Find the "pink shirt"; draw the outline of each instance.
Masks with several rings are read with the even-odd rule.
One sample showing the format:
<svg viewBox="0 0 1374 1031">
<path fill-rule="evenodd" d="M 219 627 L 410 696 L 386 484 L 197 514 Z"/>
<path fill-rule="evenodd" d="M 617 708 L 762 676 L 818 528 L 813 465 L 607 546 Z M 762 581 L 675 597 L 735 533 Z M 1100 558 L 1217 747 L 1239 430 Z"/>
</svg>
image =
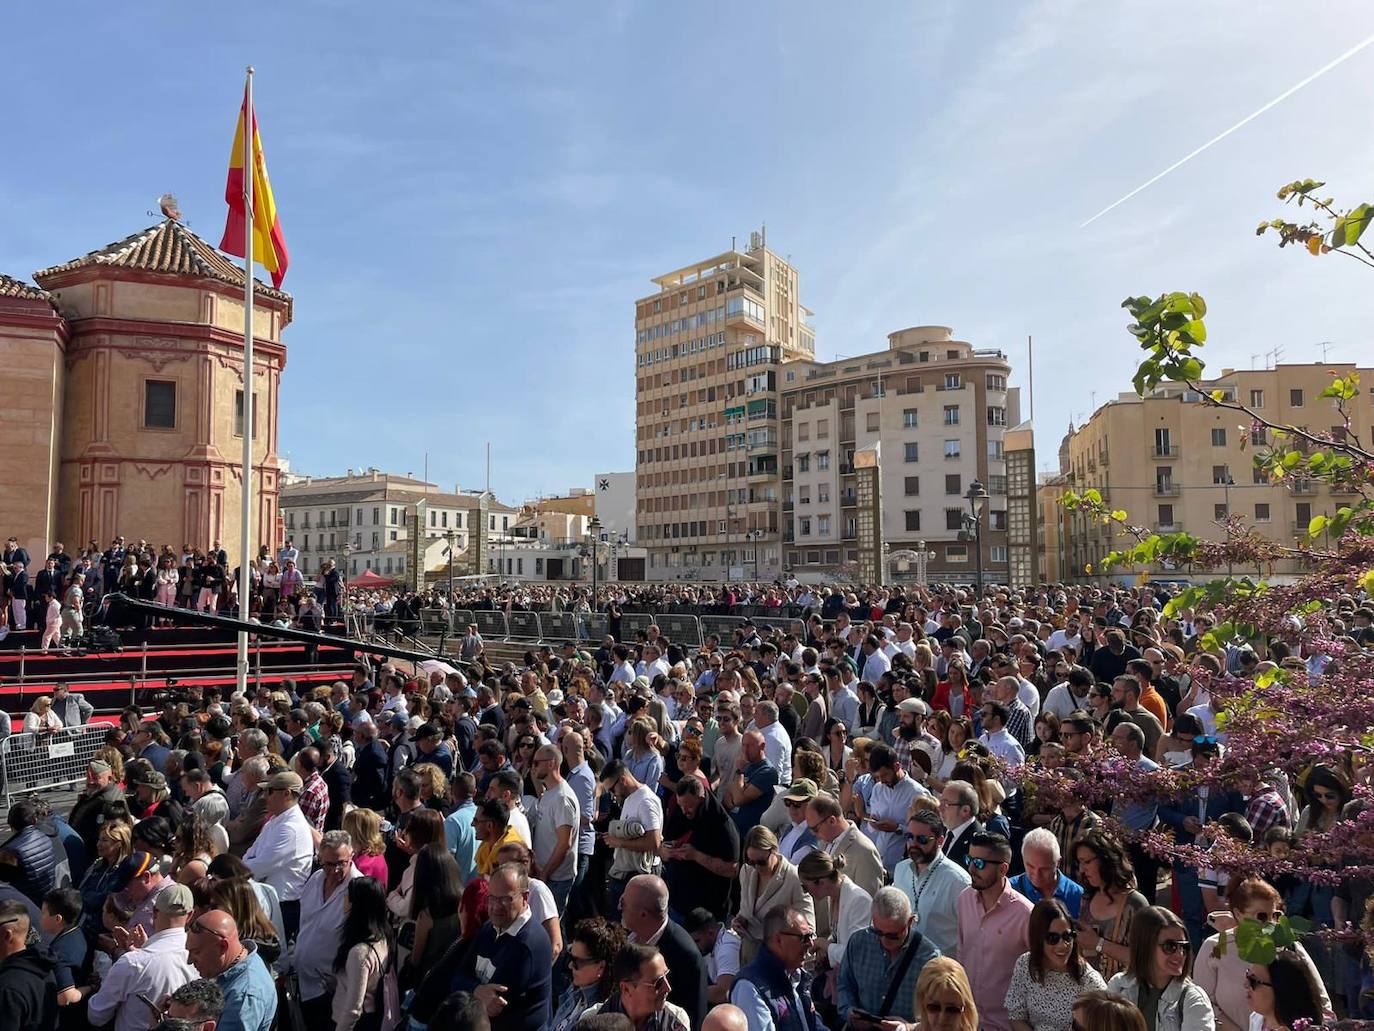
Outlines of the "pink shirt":
<svg viewBox="0 0 1374 1031">
<path fill-rule="evenodd" d="M 967 973 L 984 1031 L 1011 1031 L 1011 1021 L 1005 1006 L 1005 999 L 1015 963 L 1022 953 L 1029 951 L 1027 932 L 1029 916 L 1034 906 L 1006 883 L 997 903 L 986 913 L 978 891 L 972 887 L 964 889 L 957 899 L 958 937 L 957 956 Z"/>
<path fill-rule="evenodd" d="M 384 855 L 354 855 L 354 865 L 363 875 L 377 879 L 386 889 L 388 880 L 388 869 Z"/>
</svg>

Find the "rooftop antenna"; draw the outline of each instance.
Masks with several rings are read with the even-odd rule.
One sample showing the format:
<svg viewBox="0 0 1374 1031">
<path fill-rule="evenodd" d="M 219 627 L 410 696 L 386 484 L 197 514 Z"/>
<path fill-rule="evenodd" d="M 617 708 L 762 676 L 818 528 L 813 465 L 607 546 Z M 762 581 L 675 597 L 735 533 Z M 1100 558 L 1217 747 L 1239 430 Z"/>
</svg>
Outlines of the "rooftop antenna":
<svg viewBox="0 0 1374 1031">
<path fill-rule="evenodd" d="M 1321 341 L 1316 345 L 1322 349 L 1322 361 L 1324 365 L 1327 360 L 1327 356 L 1330 349 L 1335 346 L 1333 342 L 1329 341 Z"/>
<path fill-rule="evenodd" d="M 1256 369 L 1256 365 L 1257 361 L 1260 356 L 1259 354 L 1252 354 L 1250 357 L 1252 371 Z"/>
</svg>

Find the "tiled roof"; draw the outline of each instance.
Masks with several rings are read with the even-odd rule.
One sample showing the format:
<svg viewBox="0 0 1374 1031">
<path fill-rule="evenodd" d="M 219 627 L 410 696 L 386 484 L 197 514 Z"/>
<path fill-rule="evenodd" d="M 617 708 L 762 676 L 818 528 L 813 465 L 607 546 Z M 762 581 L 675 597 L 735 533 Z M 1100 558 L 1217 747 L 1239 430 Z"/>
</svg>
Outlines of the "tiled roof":
<svg viewBox="0 0 1374 1031">
<path fill-rule="evenodd" d="M 10 298 L 41 301 L 51 303 L 50 295 L 45 290 L 24 281 L 0 273 L 0 298 Z"/>
<path fill-rule="evenodd" d="M 36 272 L 33 277 L 41 283 L 44 277 L 88 266 L 99 265 L 187 275 L 217 280 L 243 288 L 244 271 L 204 240 L 173 219 L 167 219 L 148 228 L 69 261 Z M 286 302 L 292 300 L 288 294 L 263 284 L 255 278 L 255 292 Z"/>
</svg>

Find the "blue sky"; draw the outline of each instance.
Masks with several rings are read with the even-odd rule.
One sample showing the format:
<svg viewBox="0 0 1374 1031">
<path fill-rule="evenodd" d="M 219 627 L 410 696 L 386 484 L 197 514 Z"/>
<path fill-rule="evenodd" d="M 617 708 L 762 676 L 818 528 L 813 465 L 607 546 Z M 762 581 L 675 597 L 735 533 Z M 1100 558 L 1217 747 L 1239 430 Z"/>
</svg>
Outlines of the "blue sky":
<svg viewBox="0 0 1374 1031">
<path fill-rule="evenodd" d="M 505 501 L 590 484 L 594 471 L 633 468 L 633 305 L 654 275 L 720 251 L 766 221 L 770 245 L 797 264 L 823 358 L 881 349 L 894 328 L 941 323 L 978 346 L 1006 348 L 1024 387 L 1026 335 L 1036 337 L 1035 414 L 1043 469 L 1068 422 L 1128 386 L 1133 350 L 1119 303 L 1127 294 L 1196 289 L 1210 301 L 1208 367 L 1250 367 L 1251 356 L 1281 345 L 1287 361 L 1320 359 L 1371 361 L 1367 272 L 1351 262 L 1284 252 L 1253 235 L 1256 223 L 1281 211 L 1273 191 L 1290 178 L 1325 177 L 1337 198 L 1374 201 L 1374 144 L 1368 105 L 1372 47 L 1087 229 L 1077 227 L 1093 213 L 1374 31 L 1374 9 L 1347 1 L 1305 7 L 1252 2 L 823 4 L 451 3 L 395 6 L 301 0 L 218 8 L 213 17 L 185 4 L 74 5 L 60 21 L 33 4 L 10 10 L 3 42 L 6 156 L 0 164 L 0 271 L 22 276 L 142 228 L 161 191 L 175 191 L 191 228 L 215 242 L 224 224 L 223 180 L 245 63 L 255 64 L 259 122 L 292 261 L 285 287 L 297 297 L 283 392 L 281 447 L 297 469 L 322 475 L 369 465 L 429 474 L 444 485 L 482 486 L 485 440 L 493 441 L 493 487 Z"/>
</svg>

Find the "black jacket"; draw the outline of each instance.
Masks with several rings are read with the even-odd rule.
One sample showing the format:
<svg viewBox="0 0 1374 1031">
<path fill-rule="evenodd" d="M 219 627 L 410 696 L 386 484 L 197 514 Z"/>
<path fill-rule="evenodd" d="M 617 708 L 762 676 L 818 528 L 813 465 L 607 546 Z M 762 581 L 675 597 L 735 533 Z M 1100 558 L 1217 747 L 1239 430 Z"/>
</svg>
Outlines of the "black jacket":
<svg viewBox="0 0 1374 1031">
<path fill-rule="evenodd" d="M 945 851 L 946 856 L 950 859 L 960 868 L 964 868 L 972 837 L 985 829 L 981 822 L 974 820 L 956 840 L 952 841 Z"/>
<path fill-rule="evenodd" d="M 336 760 L 320 774 L 328 789 L 329 800 L 324 827 L 325 831 L 337 830 L 341 828 L 345 804 L 350 798 L 353 779 L 351 772 L 344 763 Z"/>
<path fill-rule="evenodd" d="M 58 1026 L 57 988 L 55 978 L 56 960 L 46 953 L 26 949 L 0 961 L 0 1026 L 28 1031 L 54 1031 Z"/>
<path fill-rule="evenodd" d="M 388 755 L 385 747 L 379 740 L 374 740 L 368 746 L 357 751 L 352 775 L 351 798 L 355 805 L 379 811 L 384 810 L 389 800 L 386 773 Z"/>
<path fill-rule="evenodd" d="M 668 967 L 670 987 L 669 1000 L 686 1010 L 691 1028 L 700 1027 L 708 1008 L 706 1001 L 707 978 L 704 960 L 688 932 L 670 919 L 657 945 Z"/>
</svg>

